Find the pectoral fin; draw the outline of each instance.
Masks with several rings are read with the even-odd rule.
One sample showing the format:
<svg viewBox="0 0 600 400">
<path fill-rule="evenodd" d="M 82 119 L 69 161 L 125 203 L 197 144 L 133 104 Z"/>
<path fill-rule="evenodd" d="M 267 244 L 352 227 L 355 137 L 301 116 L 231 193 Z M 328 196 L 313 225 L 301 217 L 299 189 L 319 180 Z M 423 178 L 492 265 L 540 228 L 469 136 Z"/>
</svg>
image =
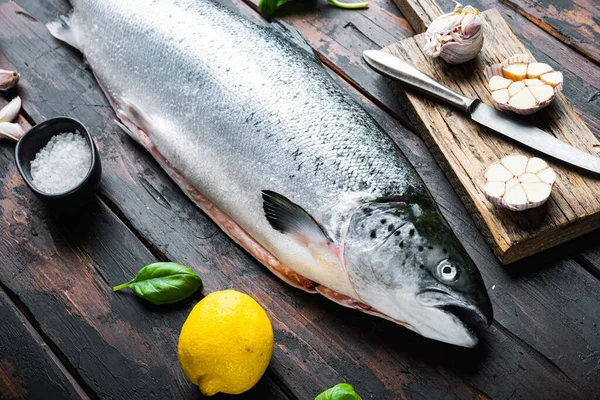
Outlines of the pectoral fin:
<svg viewBox="0 0 600 400">
<path fill-rule="evenodd" d="M 262 192 L 264 214 L 272 228 L 284 234 L 290 235 L 300 242 L 320 244 L 326 244 L 332 242 L 328 235 L 322 226 L 317 223 L 314 218 L 301 207 L 276 192 L 266 190 Z"/>
</svg>

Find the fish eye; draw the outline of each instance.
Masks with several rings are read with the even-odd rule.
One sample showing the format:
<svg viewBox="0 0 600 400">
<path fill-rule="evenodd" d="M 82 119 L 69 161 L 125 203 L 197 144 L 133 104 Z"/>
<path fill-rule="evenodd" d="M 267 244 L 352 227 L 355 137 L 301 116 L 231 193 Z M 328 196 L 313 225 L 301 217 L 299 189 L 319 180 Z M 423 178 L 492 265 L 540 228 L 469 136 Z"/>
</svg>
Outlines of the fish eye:
<svg viewBox="0 0 600 400">
<path fill-rule="evenodd" d="M 442 280 L 447 281 L 452 281 L 456 280 L 458 273 L 458 269 L 452 264 L 447 260 L 443 260 L 438 266 L 438 273 Z"/>
</svg>

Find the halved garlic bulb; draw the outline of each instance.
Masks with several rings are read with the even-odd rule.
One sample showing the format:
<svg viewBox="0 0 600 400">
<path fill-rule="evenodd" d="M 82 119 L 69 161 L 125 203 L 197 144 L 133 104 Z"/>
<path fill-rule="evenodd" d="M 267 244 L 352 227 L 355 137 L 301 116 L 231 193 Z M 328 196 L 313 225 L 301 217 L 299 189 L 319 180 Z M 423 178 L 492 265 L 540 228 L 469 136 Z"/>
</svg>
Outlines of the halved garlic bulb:
<svg viewBox="0 0 600 400">
<path fill-rule="evenodd" d="M 457 64 L 466 62 L 476 57 L 483 45 L 483 21 L 479 11 L 475 8 L 471 6 L 463 6 L 457 2 L 455 9 L 450 13 L 444 14 L 436 18 L 430 25 L 425 34 L 427 42 L 424 48 L 424 53 L 432 57 L 440 57 L 450 64 Z"/>
<path fill-rule="evenodd" d="M 537 157 L 529 158 L 523 155 L 514 154 L 505 157 L 499 162 L 492 164 L 486 171 L 484 176 L 486 180 L 483 190 L 486 197 L 493 204 L 515 211 L 521 211 L 532 208 L 538 207 L 546 202 L 549 197 L 557 176 L 552 168 L 543 160 Z"/>
<path fill-rule="evenodd" d="M 484 69 L 484 74 L 489 83 L 489 87 L 493 98 L 499 108 L 511 111 L 523 115 L 531 114 L 549 105 L 562 88 L 563 77 L 561 72 L 555 71 L 548 64 L 535 62 L 530 62 L 530 57 L 526 54 L 520 54 Z"/>
</svg>

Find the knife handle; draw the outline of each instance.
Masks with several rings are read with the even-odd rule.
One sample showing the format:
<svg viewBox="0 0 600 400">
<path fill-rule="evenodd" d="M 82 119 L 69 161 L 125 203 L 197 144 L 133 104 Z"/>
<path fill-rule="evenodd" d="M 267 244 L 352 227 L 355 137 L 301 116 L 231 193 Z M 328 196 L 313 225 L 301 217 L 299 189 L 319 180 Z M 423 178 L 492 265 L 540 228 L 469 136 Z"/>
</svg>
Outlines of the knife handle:
<svg viewBox="0 0 600 400">
<path fill-rule="evenodd" d="M 404 84 L 412 88 L 430 95 L 455 106 L 468 113 L 471 106 L 475 100 L 464 96 L 454 91 L 448 87 L 438 82 L 397 57 L 381 51 L 364 51 L 364 58 L 369 66 L 382 74 L 400 81 Z"/>
</svg>

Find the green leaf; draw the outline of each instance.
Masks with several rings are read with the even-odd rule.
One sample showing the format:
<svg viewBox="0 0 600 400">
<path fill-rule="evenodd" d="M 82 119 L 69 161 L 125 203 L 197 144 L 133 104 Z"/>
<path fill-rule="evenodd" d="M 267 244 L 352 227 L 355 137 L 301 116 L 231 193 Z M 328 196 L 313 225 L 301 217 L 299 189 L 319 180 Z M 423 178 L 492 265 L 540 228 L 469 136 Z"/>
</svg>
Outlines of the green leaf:
<svg viewBox="0 0 600 400">
<path fill-rule="evenodd" d="M 267 18 L 271 17 L 276 10 L 278 8 L 282 5 L 286 3 L 288 0 L 259 0 L 258 7 L 260 12 L 263 17 Z"/>
<path fill-rule="evenodd" d="M 345 383 L 341 383 L 318 395 L 314 400 L 362 400 L 362 398 L 356 393 L 354 389 L 350 384 Z"/>
<path fill-rule="evenodd" d="M 114 287 L 113 290 L 116 291 L 129 287 L 137 295 L 155 304 L 171 304 L 183 300 L 197 291 L 202 284 L 201 278 L 191 269 L 185 266 L 176 263 L 168 262 L 150 264 L 141 269 L 133 280 L 127 283 Z"/>
</svg>

